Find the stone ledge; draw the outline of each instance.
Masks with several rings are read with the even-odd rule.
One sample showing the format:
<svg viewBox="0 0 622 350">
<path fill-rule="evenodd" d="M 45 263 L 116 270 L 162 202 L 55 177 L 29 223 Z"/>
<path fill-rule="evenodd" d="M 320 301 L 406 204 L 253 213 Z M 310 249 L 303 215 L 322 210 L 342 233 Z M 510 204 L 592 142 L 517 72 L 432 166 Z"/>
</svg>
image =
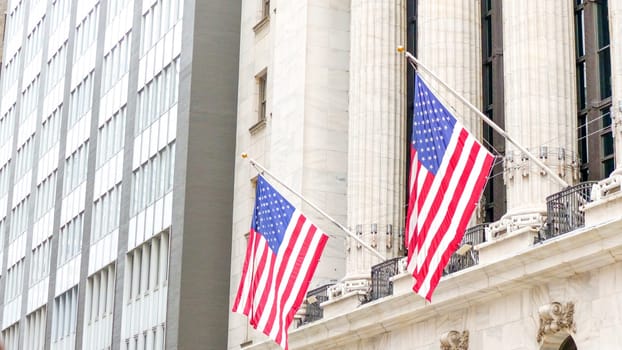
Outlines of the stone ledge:
<svg viewBox="0 0 622 350">
<path fill-rule="evenodd" d="M 553 238 L 535 246 L 527 248 L 507 258 L 487 264 L 477 265 L 465 270 L 443 277 L 435 293 L 433 303 L 428 303 L 410 290 L 377 300 L 336 316 L 323 319 L 290 331 L 290 348 L 299 349 L 338 348 L 346 344 L 400 328 L 407 324 L 418 322 L 490 300 L 555 279 L 561 279 L 622 261 L 622 238 L 619 234 L 622 229 L 622 215 L 601 224 L 584 228 Z M 273 341 L 265 341 L 251 346 L 245 349 L 280 349 Z M 406 272 L 394 279 L 410 277 Z"/>
</svg>

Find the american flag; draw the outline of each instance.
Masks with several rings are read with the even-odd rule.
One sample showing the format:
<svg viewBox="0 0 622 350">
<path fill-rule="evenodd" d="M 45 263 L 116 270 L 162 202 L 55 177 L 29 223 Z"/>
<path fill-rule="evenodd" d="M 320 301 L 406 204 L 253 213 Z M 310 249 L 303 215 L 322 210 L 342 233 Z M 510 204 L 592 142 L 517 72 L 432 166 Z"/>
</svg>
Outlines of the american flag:
<svg viewBox="0 0 622 350">
<path fill-rule="evenodd" d="M 416 73 L 413 126 L 411 150 L 410 191 L 406 228 L 406 242 L 408 249 L 408 269 L 415 279 L 413 290 L 429 301 L 442 276 L 442 272 L 448 261 L 459 245 L 472 214 L 482 193 L 493 162 L 494 158 L 456 119 L 442 104 Z"/>
<path fill-rule="evenodd" d="M 248 316 L 250 324 L 256 329 L 267 335 L 283 348 L 288 350 L 288 329 L 306 294 L 310 282 L 328 238 L 265 180 L 261 175 L 257 181 L 256 198 L 252 222 L 242 274 L 232 311 Z"/>
</svg>

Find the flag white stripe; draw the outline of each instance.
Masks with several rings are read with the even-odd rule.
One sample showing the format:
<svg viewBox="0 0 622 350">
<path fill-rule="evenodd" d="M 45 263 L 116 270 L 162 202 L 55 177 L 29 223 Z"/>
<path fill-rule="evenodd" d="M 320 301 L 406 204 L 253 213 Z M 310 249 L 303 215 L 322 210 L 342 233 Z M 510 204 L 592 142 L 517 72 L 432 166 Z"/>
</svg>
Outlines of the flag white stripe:
<svg viewBox="0 0 622 350">
<path fill-rule="evenodd" d="M 312 238 L 307 254 L 304 255 L 304 259 L 300 269 L 300 271 L 292 287 L 292 292 L 285 303 L 283 309 L 288 311 L 276 314 L 282 316 L 279 323 L 279 327 L 274 327 L 271 333 L 275 338 L 279 331 L 283 333 L 281 341 L 283 347 L 287 340 L 286 318 L 294 303 L 300 289 L 304 281 L 306 273 L 311 265 L 314 254 L 318 247 L 323 234 L 317 232 Z M 306 226 L 301 235 L 306 237 L 308 228 Z M 297 259 L 290 259 L 293 264 Z M 299 252 L 296 256 L 297 258 L 300 254 Z M 287 282 L 286 278 L 283 282 Z"/>
<path fill-rule="evenodd" d="M 423 205 L 419 213 L 419 217 L 417 221 L 417 229 L 420 229 L 431 210 L 432 205 L 436 197 L 435 196 L 440 190 L 441 181 L 446 175 L 447 169 L 449 162 L 447 158 L 452 156 L 457 146 L 461 128 L 458 122 L 456 123 L 442 160 L 441 165 L 435 175 L 430 189 Z M 418 193 L 421 193 L 422 188 L 418 188 Z M 425 169 L 422 165 L 421 169 Z"/>
<path fill-rule="evenodd" d="M 448 248 L 451 242 L 455 238 L 455 234 L 445 234 L 441 242 L 435 251 L 431 261 L 430 262 L 430 267 L 423 283 L 420 288 L 418 293 L 425 298 L 429 292 L 431 279 L 436 271 L 443 255 Z M 462 195 L 457 206 L 456 211 L 458 213 L 464 212 L 470 200 L 470 195 L 472 193 L 480 176 L 479 168 L 481 170 L 486 158 L 486 152 L 478 152 L 476 160 L 473 169 L 469 175 L 469 177 L 465 186 L 465 193 L 468 193 L 469 195 Z M 447 231 L 451 233 L 455 233 L 459 224 L 460 220 L 452 220 L 451 224 Z"/>
<path fill-rule="evenodd" d="M 246 306 L 250 301 L 251 288 L 252 284 L 251 282 L 254 277 L 256 273 L 257 265 L 257 261 L 256 263 L 257 256 L 254 249 L 251 249 L 250 255 L 244 282 L 241 286 L 243 288 L 242 291 L 238 308 L 234 311 L 242 313 L 245 310 Z M 260 235 L 254 233 L 254 240 L 258 240 Z M 255 242 L 251 239 L 248 243 L 252 246 Z M 261 250 L 257 252 L 261 254 Z M 263 249 L 260 246 L 259 249 Z"/>
<path fill-rule="evenodd" d="M 294 267 L 292 263 L 295 262 L 295 257 L 299 255 L 306 233 L 311 224 L 309 220 L 305 220 L 300 233 L 296 242 L 294 242 L 293 251 L 286 262 L 286 266 L 283 274 L 284 278 L 278 280 L 278 273 L 283 263 L 284 254 L 280 252 L 276 255 L 277 259 L 274 265 L 272 279 L 267 287 L 270 287 L 270 291 L 265 303 L 271 307 L 276 307 L 276 316 L 281 313 L 279 300 L 283 296 L 288 280 L 286 277 L 290 275 Z M 300 212 L 295 210 L 286 231 L 284 235 L 284 239 L 281 243 L 279 250 L 287 248 L 290 243 L 291 238 L 294 236 L 293 232 L 297 224 L 300 217 Z M 258 323 L 257 329 L 264 329 L 268 332 L 272 332 L 266 327 L 272 310 L 266 308 L 263 313 Z M 277 292 L 276 287 L 280 280 L 281 284 Z"/>
<path fill-rule="evenodd" d="M 474 138 L 466 138 L 465 145 L 460 154 L 459 159 L 448 183 L 448 187 L 442 199 L 438 209 L 438 213 L 447 213 L 450 203 L 454 201 L 453 195 L 457 190 L 460 183 L 460 179 L 464 173 L 467 164 L 469 160 L 470 152 L 474 144 Z M 424 242 L 417 257 L 417 266 L 423 266 L 429 250 L 435 237 L 435 233 L 439 230 L 446 216 L 443 215 L 434 215 L 433 220 L 430 226 Z M 431 203 L 424 215 L 427 219 L 428 214 L 437 214 L 435 213 L 429 213 L 432 204 L 437 198 L 439 192 L 431 190 L 430 194 L 426 203 Z M 440 187 L 443 178 L 437 173 L 432 185 L 432 189 Z M 425 221 L 421 219 L 418 223 L 418 227 L 422 227 Z M 447 156 L 454 154 L 453 150 L 448 148 Z M 456 210 L 455 213 L 460 216 L 461 211 Z M 470 196 L 460 196 L 461 200 Z M 454 133 L 457 142 L 458 136 Z M 469 193 L 465 189 L 464 193 Z M 447 160 L 443 163 L 449 163 Z M 451 220 L 455 222 L 460 220 Z"/>
</svg>

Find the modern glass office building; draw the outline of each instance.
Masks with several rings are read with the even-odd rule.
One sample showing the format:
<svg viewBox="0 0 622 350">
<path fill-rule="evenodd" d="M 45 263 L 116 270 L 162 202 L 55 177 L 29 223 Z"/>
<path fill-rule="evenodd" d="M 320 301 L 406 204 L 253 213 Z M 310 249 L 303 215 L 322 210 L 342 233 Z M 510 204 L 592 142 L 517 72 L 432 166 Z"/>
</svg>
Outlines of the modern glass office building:
<svg viewBox="0 0 622 350">
<path fill-rule="evenodd" d="M 0 96 L 0 324 L 7 349 L 144 349 L 225 347 L 228 315 L 229 263 L 232 189 L 239 38 L 239 1 L 128 0 L 9 0 L 7 5 Z"/>
</svg>

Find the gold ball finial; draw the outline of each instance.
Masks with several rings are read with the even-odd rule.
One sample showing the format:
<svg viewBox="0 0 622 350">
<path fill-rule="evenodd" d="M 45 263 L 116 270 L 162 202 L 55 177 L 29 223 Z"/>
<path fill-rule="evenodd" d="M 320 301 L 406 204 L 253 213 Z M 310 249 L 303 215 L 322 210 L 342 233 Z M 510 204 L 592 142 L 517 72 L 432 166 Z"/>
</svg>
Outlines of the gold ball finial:
<svg viewBox="0 0 622 350">
<path fill-rule="evenodd" d="M 241 153 L 241 157 L 244 159 L 245 159 L 249 156 L 248 155 L 246 152 L 242 152 L 244 153 Z"/>
<path fill-rule="evenodd" d="M 404 53 L 405 49 L 404 46 L 401 45 L 396 48 L 398 49 L 396 49 L 398 53 Z"/>
</svg>

